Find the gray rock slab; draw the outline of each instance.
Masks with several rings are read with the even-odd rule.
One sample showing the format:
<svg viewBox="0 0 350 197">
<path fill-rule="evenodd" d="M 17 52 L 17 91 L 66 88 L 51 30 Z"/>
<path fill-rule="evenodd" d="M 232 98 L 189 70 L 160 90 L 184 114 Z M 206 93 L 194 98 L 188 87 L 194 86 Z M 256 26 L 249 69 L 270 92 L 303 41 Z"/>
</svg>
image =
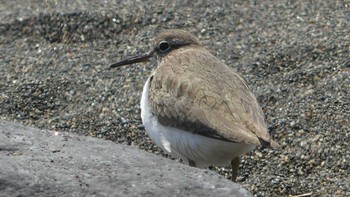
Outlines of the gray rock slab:
<svg viewBox="0 0 350 197">
<path fill-rule="evenodd" d="M 36 129 L 10 122 L 0 121 L 0 186 L 1 196 L 251 196 L 247 191 L 238 185 L 211 171 L 189 167 L 180 163 L 131 147 L 96 138 L 77 135 L 70 133 Z"/>
</svg>

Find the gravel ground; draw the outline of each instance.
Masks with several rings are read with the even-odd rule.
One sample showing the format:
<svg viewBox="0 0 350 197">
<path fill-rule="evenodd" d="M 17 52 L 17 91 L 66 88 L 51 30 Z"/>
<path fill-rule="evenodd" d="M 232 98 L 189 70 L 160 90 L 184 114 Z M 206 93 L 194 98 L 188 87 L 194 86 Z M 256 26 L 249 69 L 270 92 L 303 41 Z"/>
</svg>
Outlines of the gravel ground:
<svg viewBox="0 0 350 197">
<path fill-rule="evenodd" d="M 188 30 L 197 36 L 211 52 L 240 72 L 248 82 L 259 101 L 266 115 L 270 133 L 283 147 L 278 151 L 257 150 L 243 158 L 239 183 L 257 196 L 284 196 L 310 193 L 314 196 L 350 196 L 349 166 L 350 154 L 349 144 L 350 118 L 350 1 L 263 1 L 259 2 L 238 0 L 233 3 L 178 1 L 166 3 L 162 1 L 80 1 L 46 1 L 40 0 L 22 1 L 0 1 L 0 118 L 40 128 L 71 132 L 98 137 L 134 146 L 163 156 L 162 151 L 153 144 L 145 134 L 141 121 L 139 104 L 142 87 L 154 65 L 136 65 L 108 71 L 108 64 L 129 55 L 147 51 L 149 46 L 148 40 L 163 29 L 178 28 Z M 229 178 L 230 170 L 222 168 L 212 168 Z"/>
</svg>

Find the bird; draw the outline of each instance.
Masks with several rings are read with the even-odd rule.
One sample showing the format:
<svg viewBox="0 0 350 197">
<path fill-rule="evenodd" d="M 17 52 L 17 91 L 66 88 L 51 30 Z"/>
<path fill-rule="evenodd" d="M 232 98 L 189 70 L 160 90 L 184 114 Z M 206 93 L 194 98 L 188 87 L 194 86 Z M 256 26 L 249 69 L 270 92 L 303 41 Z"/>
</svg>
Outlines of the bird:
<svg viewBox="0 0 350 197">
<path fill-rule="evenodd" d="M 151 140 L 166 153 L 176 158 L 180 158 L 188 166 L 203 168 L 209 166 L 232 166 L 232 181 L 236 182 L 241 156 L 253 150 L 258 146 L 276 148 L 281 146 L 272 139 L 268 132 L 263 112 L 256 98 L 245 81 L 235 70 L 224 63 L 210 52 L 197 38 L 187 31 L 176 29 L 169 29 L 160 33 L 151 40 L 151 48 L 147 53 L 133 56 L 112 64 L 109 68 L 114 68 L 137 63 L 148 62 L 156 58 L 156 65 L 144 85 L 140 103 L 142 124 Z"/>
</svg>

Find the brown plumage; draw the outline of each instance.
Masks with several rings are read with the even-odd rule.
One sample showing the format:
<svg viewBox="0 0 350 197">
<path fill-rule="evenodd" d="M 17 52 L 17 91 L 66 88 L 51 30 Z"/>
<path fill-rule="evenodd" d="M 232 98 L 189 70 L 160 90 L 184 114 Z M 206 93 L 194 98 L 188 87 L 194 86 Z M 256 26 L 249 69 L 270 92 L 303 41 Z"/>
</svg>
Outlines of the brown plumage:
<svg viewBox="0 0 350 197">
<path fill-rule="evenodd" d="M 202 44 L 189 33 L 179 30 L 171 30 L 158 35 L 153 43 L 158 43 L 164 40 L 175 40 L 184 46 L 170 51 L 163 57 L 159 57 L 159 64 L 152 74 L 152 78 L 150 92 L 150 103 L 152 112 L 159 117 L 161 123 L 171 126 L 183 128 L 187 131 L 195 132 L 201 135 L 237 142 L 260 145 L 262 140 L 267 145 L 274 147 L 279 146 L 270 137 L 267 131 L 266 125 L 263 113 L 256 99 L 246 84 L 245 80 L 241 77 L 236 72 L 206 50 Z"/>
<path fill-rule="evenodd" d="M 244 79 L 236 72 L 213 55 L 193 36 L 187 32 L 180 30 L 168 30 L 158 35 L 153 41 L 152 47 L 149 53 L 133 57 L 111 65 L 111 67 L 116 67 L 128 64 L 145 61 L 152 57 L 156 57 L 158 64 L 149 79 L 149 86 L 145 87 L 143 95 L 148 97 L 145 102 L 149 107 L 149 111 L 158 123 L 162 125 L 163 130 L 166 128 L 176 128 L 189 133 L 215 139 L 213 142 L 217 143 L 216 140 L 238 144 L 259 145 L 275 148 L 280 146 L 272 140 L 267 130 L 264 115 L 255 97 L 248 87 Z M 233 168 L 238 168 L 239 160 L 239 156 L 244 153 L 236 153 L 231 157 Z M 170 148 L 177 152 L 181 152 L 180 148 L 170 144 Z M 190 165 L 196 166 L 195 159 L 187 158 Z M 156 143 L 164 149 L 164 144 L 155 138 Z M 156 134 L 152 133 L 150 137 L 158 138 L 157 130 Z M 172 143 L 171 139 L 165 139 Z M 172 153 L 168 149 L 167 152 Z"/>
</svg>

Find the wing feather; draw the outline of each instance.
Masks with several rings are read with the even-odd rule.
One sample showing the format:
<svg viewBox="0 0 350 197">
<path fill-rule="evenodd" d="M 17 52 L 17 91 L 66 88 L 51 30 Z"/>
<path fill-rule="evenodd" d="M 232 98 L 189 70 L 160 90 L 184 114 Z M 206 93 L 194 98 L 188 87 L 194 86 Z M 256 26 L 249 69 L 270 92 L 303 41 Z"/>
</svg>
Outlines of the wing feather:
<svg viewBox="0 0 350 197">
<path fill-rule="evenodd" d="M 187 131 L 222 140 L 252 144 L 260 144 L 261 140 L 268 142 L 273 142 L 268 134 L 263 113 L 256 99 L 246 84 L 243 78 L 238 75 L 234 70 L 223 63 L 206 50 L 191 50 L 186 48 L 181 50 L 176 50 L 162 59 L 157 68 L 153 73 L 150 89 L 150 101 L 151 111 L 158 117 L 161 124 L 181 128 Z M 190 54 L 192 58 L 185 58 Z"/>
</svg>

